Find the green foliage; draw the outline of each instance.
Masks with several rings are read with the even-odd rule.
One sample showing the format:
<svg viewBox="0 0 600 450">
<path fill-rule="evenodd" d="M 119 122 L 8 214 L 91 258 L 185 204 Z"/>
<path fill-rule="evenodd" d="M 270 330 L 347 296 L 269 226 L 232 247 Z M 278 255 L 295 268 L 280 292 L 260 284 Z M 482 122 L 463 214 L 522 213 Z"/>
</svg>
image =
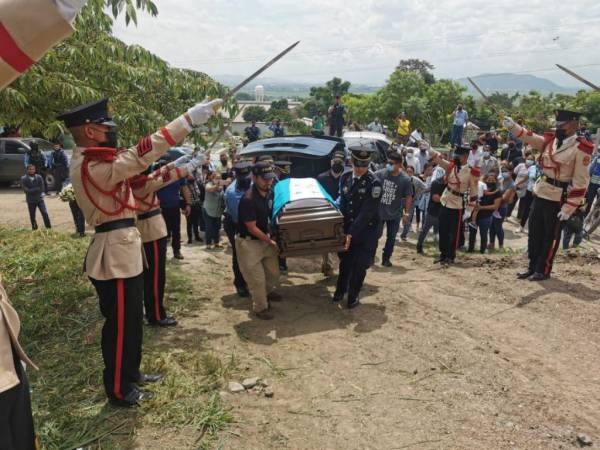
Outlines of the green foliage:
<svg viewBox="0 0 600 450">
<path fill-rule="evenodd" d="M 267 115 L 266 109 L 261 106 L 256 105 L 252 105 L 245 108 L 243 112 L 243 117 L 244 121 L 251 122 L 253 121 L 260 122 L 264 121 Z"/>
<path fill-rule="evenodd" d="M 435 78 L 431 71 L 435 68 L 432 64 L 425 60 L 415 59 L 409 59 L 405 60 L 401 60 L 396 68 L 397 71 L 411 72 L 419 74 L 425 83 L 429 85 L 433 84 L 435 82 Z"/>
<path fill-rule="evenodd" d="M 236 100 L 246 101 L 255 99 L 253 98 L 255 97 L 251 94 L 246 92 L 237 92 L 235 95 Z"/>
<path fill-rule="evenodd" d="M 311 127 L 301 120 L 292 120 L 288 125 L 288 134 L 305 135 L 309 135 L 311 131 Z"/>
<path fill-rule="evenodd" d="M 51 49 L 42 59 L 8 88 L 0 92 L 0 123 L 22 124 L 22 134 L 36 133 L 51 139 L 64 131 L 62 123 L 55 119 L 56 115 L 84 103 L 108 96 L 115 119 L 119 126 L 121 143 L 126 145 L 135 143 L 142 136 L 154 131 L 206 96 L 213 97 L 224 95 L 226 89 L 204 74 L 190 70 L 171 68 L 166 62 L 139 46 L 128 46 L 111 35 L 113 20 L 103 11 L 104 1 L 93 0 L 88 3 L 76 20 L 76 32 L 69 38 Z M 113 0 L 111 4 L 113 13 L 119 14 L 123 11 L 135 21 L 133 0 Z M 145 0 L 135 0 L 135 6 L 154 12 L 155 8 L 152 2 Z M 236 104 L 233 99 L 224 107 L 228 112 L 235 113 Z M 213 128 L 221 126 L 217 118 L 210 124 Z"/>
<path fill-rule="evenodd" d="M 305 107 L 309 117 L 313 116 L 318 113 L 325 113 L 334 102 L 336 94 L 342 96 L 347 94 L 351 85 L 349 81 L 345 81 L 335 76 L 333 79 L 326 82 L 324 86 L 315 86 L 310 88 L 309 101 L 313 103 L 305 102 L 304 108 Z"/>
<path fill-rule="evenodd" d="M 272 101 L 270 109 L 274 110 L 287 110 L 288 108 L 288 103 L 287 99 L 283 98 L 283 99 Z"/>
</svg>

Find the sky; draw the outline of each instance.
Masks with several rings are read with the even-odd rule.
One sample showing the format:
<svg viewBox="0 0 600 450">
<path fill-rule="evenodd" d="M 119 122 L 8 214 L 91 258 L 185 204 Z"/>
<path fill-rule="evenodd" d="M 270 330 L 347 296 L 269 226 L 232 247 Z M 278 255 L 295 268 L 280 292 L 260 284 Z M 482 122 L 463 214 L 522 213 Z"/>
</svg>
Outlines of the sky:
<svg viewBox="0 0 600 450">
<path fill-rule="evenodd" d="M 159 12 L 156 18 L 140 12 L 137 26 L 131 24 L 126 27 L 122 18 L 115 23 L 114 34 L 128 44 L 140 44 L 174 66 L 202 71 L 210 75 L 248 75 L 293 42 L 302 41 L 295 49 L 266 72 L 265 76 L 293 81 L 321 83 L 336 75 L 355 84 L 382 85 L 400 59 L 414 58 L 425 59 L 435 66 L 434 74 L 439 78 L 458 78 L 486 73 L 527 73 L 549 79 L 563 86 L 581 87 L 580 83 L 554 67 L 555 62 L 568 67 L 600 85 L 600 2 L 596 0 L 507 0 L 493 2 L 477 0 L 292 0 L 265 0 L 253 1 L 231 0 L 154 0 Z"/>
</svg>

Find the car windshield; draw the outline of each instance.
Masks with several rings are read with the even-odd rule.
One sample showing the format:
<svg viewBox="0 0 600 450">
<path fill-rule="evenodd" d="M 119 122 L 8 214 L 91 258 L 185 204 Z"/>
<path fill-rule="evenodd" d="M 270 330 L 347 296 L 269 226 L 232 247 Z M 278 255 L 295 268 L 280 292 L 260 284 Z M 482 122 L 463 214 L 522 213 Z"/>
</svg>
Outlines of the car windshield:
<svg viewBox="0 0 600 450">
<path fill-rule="evenodd" d="M 52 143 L 49 142 L 43 139 L 37 138 L 27 138 L 22 140 L 29 146 L 31 142 L 35 142 L 38 144 L 38 148 L 42 151 L 51 151 L 52 149 Z"/>
</svg>

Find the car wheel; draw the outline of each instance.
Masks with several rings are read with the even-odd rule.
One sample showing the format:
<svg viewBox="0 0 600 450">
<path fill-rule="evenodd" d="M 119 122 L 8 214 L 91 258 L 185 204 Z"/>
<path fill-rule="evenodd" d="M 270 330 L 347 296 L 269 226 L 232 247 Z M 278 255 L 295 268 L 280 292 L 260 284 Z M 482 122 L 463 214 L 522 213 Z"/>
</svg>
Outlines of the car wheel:
<svg viewBox="0 0 600 450">
<path fill-rule="evenodd" d="M 56 190 L 55 184 L 57 180 L 56 179 L 54 175 L 55 174 L 48 172 L 45 176 L 45 181 L 49 190 Z"/>
</svg>

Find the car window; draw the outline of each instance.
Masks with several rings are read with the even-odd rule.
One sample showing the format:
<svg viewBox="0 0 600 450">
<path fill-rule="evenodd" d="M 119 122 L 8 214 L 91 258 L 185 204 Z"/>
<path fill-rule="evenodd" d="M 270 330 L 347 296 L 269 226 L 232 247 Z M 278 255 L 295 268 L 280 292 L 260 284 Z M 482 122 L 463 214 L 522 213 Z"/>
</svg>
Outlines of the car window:
<svg viewBox="0 0 600 450">
<path fill-rule="evenodd" d="M 5 154 L 25 154 L 27 150 L 23 144 L 17 141 L 5 141 Z"/>
</svg>

